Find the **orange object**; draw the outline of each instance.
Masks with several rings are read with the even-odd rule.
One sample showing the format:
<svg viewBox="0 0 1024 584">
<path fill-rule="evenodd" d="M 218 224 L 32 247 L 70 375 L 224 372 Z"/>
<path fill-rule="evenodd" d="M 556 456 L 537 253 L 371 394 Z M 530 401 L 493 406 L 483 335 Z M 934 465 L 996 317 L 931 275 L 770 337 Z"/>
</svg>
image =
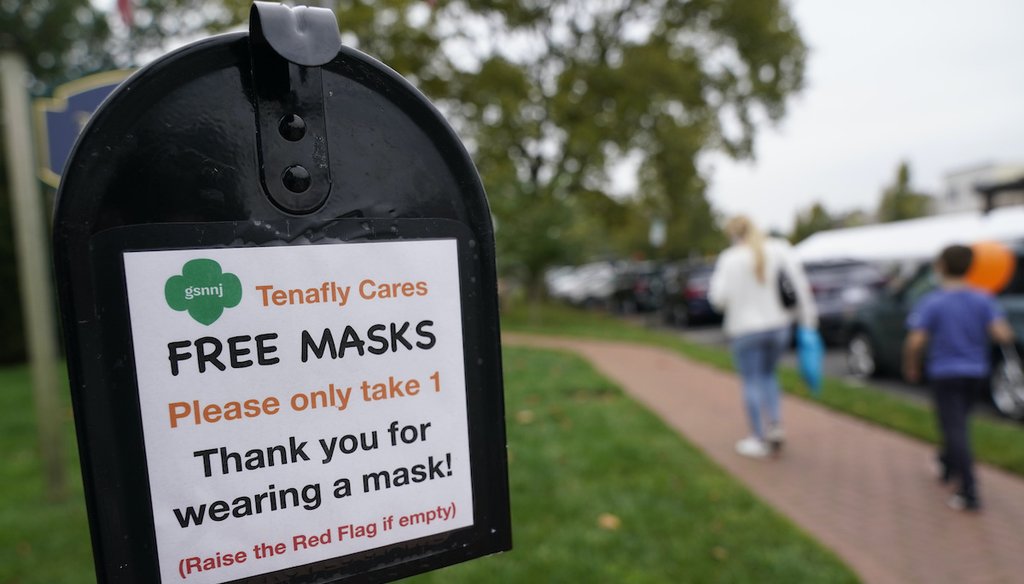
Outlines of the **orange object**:
<svg viewBox="0 0 1024 584">
<path fill-rule="evenodd" d="M 990 241 L 991 242 L 979 242 L 972 245 L 973 257 L 971 264 L 965 276 L 965 281 L 970 285 L 987 291 L 993 294 L 997 294 L 1005 288 L 1012 278 L 1016 268 L 1016 259 L 1012 251 L 1002 243 Z"/>
</svg>

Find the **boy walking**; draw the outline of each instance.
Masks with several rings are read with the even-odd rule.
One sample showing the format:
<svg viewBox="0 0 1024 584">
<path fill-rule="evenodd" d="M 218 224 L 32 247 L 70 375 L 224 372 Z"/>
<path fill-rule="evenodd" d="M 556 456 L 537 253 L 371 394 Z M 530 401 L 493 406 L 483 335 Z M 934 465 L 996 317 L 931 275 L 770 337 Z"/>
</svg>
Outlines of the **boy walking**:
<svg viewBox="0 0 1024 584">
<path fill-rule="evenodd" d="M 904 378 L 914 383 L 921 378 L 921 356 L 927 346 L 927 372 L 937 412 L 942 441 L 939 457 L 943 483 L 959 478 L 959 489 L 947 504 L 954 509 L 976 511 L 980 508 L 969 441 L 967 420 L 972 401 L 984 388 L 990 371 L 991 341 L 1002 344 L 1012 342 L 1013 334 L 1001 308 L 989 294 L 966 286 L 964 279 L 973 257 L 971 249 L 961 245 L 953 245 L 943 250 L 935 262 L 935 269 L 941 280 L 940 288 L 921 299 L 913 309 L 907 321 L 908 334 L 903 351 Z"/>
</svg>

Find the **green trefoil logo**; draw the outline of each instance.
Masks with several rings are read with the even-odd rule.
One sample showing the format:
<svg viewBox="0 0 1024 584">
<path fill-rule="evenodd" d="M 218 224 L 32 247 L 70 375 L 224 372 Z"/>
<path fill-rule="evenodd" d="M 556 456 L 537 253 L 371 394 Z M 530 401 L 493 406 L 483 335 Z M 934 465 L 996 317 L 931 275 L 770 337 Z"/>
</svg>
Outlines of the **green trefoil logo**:
<svg viewBox="0 0 1024 584">
<path fill-rule="evenodd" d="M 233 308 L 241 302 L 242 288 L 240 280 L 235 274 L 225 273 L 216 261 L 208 259 L 194 259 L 184 264 L 181 274 L 173 276 L 167 280 L 164 290 L 168 306 L 176 311 L 187 311 L 192 318 L 203 325 L 210 325 L 218 319 L 226 308 Z"/>
</svg>

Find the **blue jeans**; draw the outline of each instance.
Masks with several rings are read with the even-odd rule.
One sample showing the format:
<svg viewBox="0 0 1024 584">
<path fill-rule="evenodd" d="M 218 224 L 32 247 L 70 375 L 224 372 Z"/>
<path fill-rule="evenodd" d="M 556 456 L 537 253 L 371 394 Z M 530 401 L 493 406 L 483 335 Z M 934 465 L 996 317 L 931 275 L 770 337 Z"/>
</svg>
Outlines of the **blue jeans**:
<svg viewBox="0 0 1024 584">
<path fill-rule="evenodd" d="M 744 401 L 752 434 L 764 440 L 764 421 L 772 425 L 780 424 L 780 391 L 776 376 L 777 363 L 789 344 L 790 331 L 787 327 L 778 329 L 744 335 L 734 338 L 731 343 L 734 362 L 742 379 Z"/>
</svg>

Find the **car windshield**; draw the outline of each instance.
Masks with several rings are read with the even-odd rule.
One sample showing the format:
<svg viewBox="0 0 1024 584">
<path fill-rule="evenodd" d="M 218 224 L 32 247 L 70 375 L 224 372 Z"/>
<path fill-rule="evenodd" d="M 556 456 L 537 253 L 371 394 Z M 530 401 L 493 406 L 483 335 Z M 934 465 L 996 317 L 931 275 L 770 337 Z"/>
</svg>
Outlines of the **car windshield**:
<svg viewBox="0 0 1024 584">
<path fill-rule="evenodd" d="M 826 281 L 830 280 L 861 281 L 882 280 L 882 272 L 877 268 L 869 264 L 858 262 L 845 262 L 841 263 L 819 264 L 809 264 L 804 267 L 809 279 Z"/>
<path fill-rule="evenodd" d="M 705 283 L 709 281 L 713 272 L 713 267 L 711 266 L 705 267 L 697 268 L 689 273 L 688 280 L 693 283 Z"/>
</svg>

